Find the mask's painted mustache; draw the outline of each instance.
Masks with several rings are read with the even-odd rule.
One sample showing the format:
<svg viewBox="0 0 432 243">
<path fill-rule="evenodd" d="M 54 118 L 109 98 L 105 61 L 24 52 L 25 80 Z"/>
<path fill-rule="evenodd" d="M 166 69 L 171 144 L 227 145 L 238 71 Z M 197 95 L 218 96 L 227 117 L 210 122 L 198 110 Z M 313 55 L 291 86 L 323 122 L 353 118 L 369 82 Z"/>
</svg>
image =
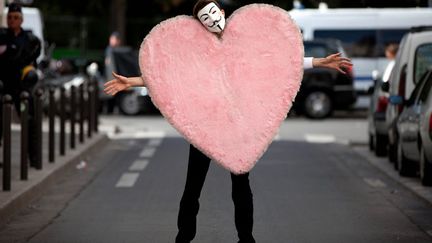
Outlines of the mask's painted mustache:
<svg viewBox="0 0 432 243">
<path fill-rule="evenodd" d="M 214 21 L 212 25 L 207 27 L 211 28 L 214 27 L 216 25 L 221 21 L 222 17 L 221 15 L 220 18 L 218 20 Z"/>
</svg>

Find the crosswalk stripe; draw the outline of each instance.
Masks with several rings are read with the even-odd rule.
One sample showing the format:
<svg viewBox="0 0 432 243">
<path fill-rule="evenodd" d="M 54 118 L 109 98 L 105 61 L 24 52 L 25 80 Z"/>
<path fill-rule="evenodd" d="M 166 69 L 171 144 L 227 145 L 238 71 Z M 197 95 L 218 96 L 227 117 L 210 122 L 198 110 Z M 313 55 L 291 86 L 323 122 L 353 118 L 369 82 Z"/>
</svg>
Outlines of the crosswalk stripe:
<svg viewBox="0 0 432 243">
<path fill-rule="evenodd" d="M 142 158 L 148 158 L 152 157 L 156 150 L 156 148 L 152 147 L 146 147 L 141 151 L 140 156 Z"/>
<path fill-rule="evenodd" d="M 134 162 L 129 168 L 130 171 L 141 171 L 145 169 L 149 163 L 149 161 L 147 160 L 138 160 Z"/>
<path fill-rule="evenodd" d="M 139 176 L 139 173 L 124 173 L 119 180 L 116 185 L 116 188 L 122 188 L 129 187 L 133 187 Z"/>
</svg>

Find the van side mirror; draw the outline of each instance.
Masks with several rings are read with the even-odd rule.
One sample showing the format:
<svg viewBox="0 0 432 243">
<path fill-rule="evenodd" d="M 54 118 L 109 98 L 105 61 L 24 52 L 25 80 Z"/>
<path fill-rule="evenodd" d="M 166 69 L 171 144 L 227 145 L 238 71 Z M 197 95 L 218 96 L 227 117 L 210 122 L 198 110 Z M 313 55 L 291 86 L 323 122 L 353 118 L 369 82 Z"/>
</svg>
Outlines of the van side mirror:
<svg viewBox="0 0 432 243">
<path fill-rule="evenodd" d="M 389 97 L 389 103 L 393 105 L 403 105 L 405 102 L 403 97 L 401 96 L 393 95 Z"/>
<path fill-rule="evenodd" d="M 385 92 L 389 92 L 390 85 L 388 81 L 386 82 L 382 82 L 381 86 L 381 90 Z"/>
</svg>

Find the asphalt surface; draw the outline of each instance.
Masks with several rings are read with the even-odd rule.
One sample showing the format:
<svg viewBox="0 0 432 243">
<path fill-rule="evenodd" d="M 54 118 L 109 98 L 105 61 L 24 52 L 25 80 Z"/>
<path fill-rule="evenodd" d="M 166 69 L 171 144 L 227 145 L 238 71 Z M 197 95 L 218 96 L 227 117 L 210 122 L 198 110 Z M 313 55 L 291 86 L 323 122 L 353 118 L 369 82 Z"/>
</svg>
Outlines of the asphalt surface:
<svg viewBox="0 0 432 243">
<path fill-rule="evenodd" d="M 250 177 L 254 198 L 255 214 L 254 234 L 257 242 L 334 243 L 339 242 L 379 243 L 388 242 L 432 242 L 432 205 L 418 197 L 368 163 L 348 146 L 334 143 L 318 144 L 301 141 L 282 141 L 274 142 L 252 171 Z M 188 145 L 182 138 L 166 138 L 161 139 L 115 140 L 96 156 L 88 161 L 88 167 L 72 173 L 44 196 L 0 233 L 0 242 L 26 241 L 35 242 L 173 242 L 176 234 L 176 220 L 180 198 L 184 187 L 187 165 Z M 231 195 L 231 185 L 229 173 L 217 165 L 212 163 L 202 194 L 197 233 L 195 242 L 236 242 Z"/>
</svg>

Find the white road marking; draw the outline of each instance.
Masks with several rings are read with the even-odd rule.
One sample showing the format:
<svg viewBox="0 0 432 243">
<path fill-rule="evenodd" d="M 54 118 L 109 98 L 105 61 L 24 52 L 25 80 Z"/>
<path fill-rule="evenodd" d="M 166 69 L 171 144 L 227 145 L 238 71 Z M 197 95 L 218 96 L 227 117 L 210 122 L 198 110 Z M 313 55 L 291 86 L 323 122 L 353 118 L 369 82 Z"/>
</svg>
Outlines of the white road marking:
<svg viewBox="0 0 432 243">
<path fill-rule="evenodd" d="M 373 187 L 380 188 L 386 187 L 386 184 L 379 179 L 369 178 L 363 178 L 366 183 Z"/>
<path fill-rule="evenodd" d="M 139 173 L 124 173 L 121 177 L 117 183 L 115 187 L 118 188 L 133 187 L 139 176 Z"/>
<path fill-rule="evenodd" d="M 336 141 L 335 136 L 331 135 L 323 134 L 305 134 L 304 136 L 306 141 L 310 143 L 332 143 Z"/>
<path fill-rule="evenodd" d="M 138 160 L 134 162 L 129 168 L 130 171 L 142 171 L 146 168 L 149 163 L 149 160 Z"/>
<path fill-rule="evenodd" d="M 166 133 L 163 131 L 140 131 L 136 132 L 132 131 L 126 131 L 119 133 L 115 133 L 111 131 L 112 132 L 107 132 L 108 136 L 112 139 L 130 139 L 130 138 L 134 139 L 153 138 L 162 138 L 166 136 Z"/>
<path fill-rule="evenodd" d="M 273 139 L 273 141 L 279 141 L 281 138 L 280 134 L 278 133 Z"/>
<path fill-rule="evenodd" d="M 154 139 L 150 139 L 148 143 L 148 146 L 152 147 L 156 147 L 160 145 L 162 141 L 162 138 L 152 138 Z"/>
<path fill-rule="evenodd" d="M 165 137 L 165 132 L 163 131 L 139 131 L 135 133 L 134 137 L 137 138 L 161 138 Z"/>
<path fill-rule="evenodd" d="M 156 150 L 156 148 L 152 147 L 145 147 L 141 152 L 139 156 L 142 158 L 148 158 L 152 157 Z"/>
</svg>

